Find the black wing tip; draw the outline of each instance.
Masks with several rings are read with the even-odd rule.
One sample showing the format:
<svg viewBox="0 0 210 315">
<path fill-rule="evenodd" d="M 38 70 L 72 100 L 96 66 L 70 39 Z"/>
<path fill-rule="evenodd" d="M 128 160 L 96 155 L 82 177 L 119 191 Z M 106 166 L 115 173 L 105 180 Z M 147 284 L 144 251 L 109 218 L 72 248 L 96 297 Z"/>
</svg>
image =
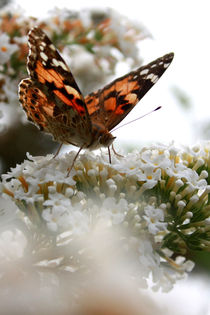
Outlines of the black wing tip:
<svg viewBox="0 0 210 315">
<path fill-rule="evenodd" d="M 172 62 L 172 61 L 174 57 L 174 52 L 171 52 L 167 54 L 160 58 L 162 59 L 166 60 L 164 61 L 168 60 L 168 62 Z"/>
<path fill-rule="evenodd" d="M 31 28 L 28 33 L 28 38 L 32 37 L 30 38 L 38 37 L 42 37 L 46 36 L 45 32 L 38 26 L 35 26 Z"/>
<path fill-rule="evenodd" d="M 174 56 L 174 52 L 169 52 L 171 53 L 165 54 L 173 58 Z"/>
<path fill-rule="evenodd" d="M 28 34 L 28 36 L 32 35 L 30 34 L 35 32 L 36 33 L 38 33 L 36 32 L 40 30 L 41 29 L 37 26 L 32 27 L 29 31 Z"/>
</svg>

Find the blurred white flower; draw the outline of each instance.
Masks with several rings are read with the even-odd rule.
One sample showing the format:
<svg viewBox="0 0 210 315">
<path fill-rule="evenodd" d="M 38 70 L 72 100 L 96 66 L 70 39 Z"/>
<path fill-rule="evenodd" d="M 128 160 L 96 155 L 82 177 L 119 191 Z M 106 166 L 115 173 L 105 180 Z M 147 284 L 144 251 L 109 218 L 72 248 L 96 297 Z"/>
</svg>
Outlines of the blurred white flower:
<svg viewBox="0 0 210 315">
<path fill-rule="evenodd" d="M 14 44 L 10 44 L 10 40 L 9 36 L 5 33 L 1 33 L 3 34 L 0 34 L 0 63 L 3 64 L 4 64 L 9 61 L 11 56 L 14 52 L 18 50 L 18 45 Z"/>
<path fill-rule="evenodd" d="M 17 214 L 18 210 L 17 206 L 9 199 L 4 198 L 0 197 L 0 231 L 7 229 L 8 227 L 9 226 L 14 223 L 14 222 L 17 218 Z"/>
<path fill-rule="evenodd" d="M 98 209 L 98 217 L 100 217 L 107 220 L 112 224 L 119 224 L 123 221 L 128 210 L 128 203 L 126 199 L 120 199 L 118 203 L 114 197 L 107 197 L 103 202 L 100 209 Z"/>
<path fill-rule="evenodd" d="M 24 250 L 26 246 L 27 242 L 26 238 L 23 233 L 17 230 L 18 231 L 6 230 L 8 231 L 1 232 L 0 235 L 0 254 L 1 264 L 3 261 L 5 262 L 17 260 L 18 258 L 22 258 Z"/>
</svg>

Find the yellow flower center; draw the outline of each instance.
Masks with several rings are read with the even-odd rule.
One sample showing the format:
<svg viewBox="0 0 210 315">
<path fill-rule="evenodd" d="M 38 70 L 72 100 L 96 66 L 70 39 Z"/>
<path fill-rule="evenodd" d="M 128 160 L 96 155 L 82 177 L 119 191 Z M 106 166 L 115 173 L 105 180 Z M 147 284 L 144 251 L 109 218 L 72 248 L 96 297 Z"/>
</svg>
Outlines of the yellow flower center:
<svg viewBox="0 0 210 315">
<path fill-rule="evenodd" d="M 180 160 L 179 156 L 176 156 L 175 159 L 175 163 L 179 163 L 180 161 Z"/>
</svg>

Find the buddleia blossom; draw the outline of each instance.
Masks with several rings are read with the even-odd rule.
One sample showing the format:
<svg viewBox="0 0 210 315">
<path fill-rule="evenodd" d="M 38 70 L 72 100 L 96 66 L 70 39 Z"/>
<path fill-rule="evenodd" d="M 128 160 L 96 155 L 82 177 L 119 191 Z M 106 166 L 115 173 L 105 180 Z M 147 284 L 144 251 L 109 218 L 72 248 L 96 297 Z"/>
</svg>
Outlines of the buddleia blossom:
<svg viewBox="0 0 210 315">
<path fill-rule="evenodd" d="M 53 159 L 51 154 L 45 157 L 33 157 L 28 154 L 28 160 L 12 169 L 9 173 L 2 176 L 1 190 L 3 195 L 13 200 L 19 209 L 16 216 L 26 225 L 30 238 L 34 239 L 33 234 L 36 233 L 37 263 L 43 257 L 38 251 L 43 247 L 38 243 L 44 242 L 46 250 L 53 247 L 53 256 L 60 257 L 62 262 L 56 267 L 69 269 L 73 258 L 75 269 L 90 272 L 96 264 L 94 250 L 90 245 L 90 241 L 97 230 L 107 234 L 106 241 L 100 244 L 100 233 L 97 237 L 100 251 L 111 246 L 114 251 L 110 256 L 110 260 L 114 258 L 122 264 L 126 263 L 126 272 L 142 287 L 148 286 L 148 280 L 152 276 L 154 290 L 168 291 L 178 279 L 182 277 L 193 268 L 193 262 L 187 259 L 191 250 L 209 251 L 209 222 L 210 212 L 208 195 L 210 191 L 209 178 L 209 155 L 210 143 L 204 143 L 198 147 L 179 149 L 173 145 L 167 146 L 162 145 L 146 147 L 139 152 L 131 153 L 124 157 L 112 156 L 112 163 L 110 164 L 106 153 L 96 155 L 92 153 L 86 152 L 78 157 L 68 178 L 67 171 L 75 156 L 74 152 Z M 44 258 L 49 262 L 53 258 L 49 256 Z M 110 240 L 113 232 L 114 236 L 112 246 Z"/>
</svg>

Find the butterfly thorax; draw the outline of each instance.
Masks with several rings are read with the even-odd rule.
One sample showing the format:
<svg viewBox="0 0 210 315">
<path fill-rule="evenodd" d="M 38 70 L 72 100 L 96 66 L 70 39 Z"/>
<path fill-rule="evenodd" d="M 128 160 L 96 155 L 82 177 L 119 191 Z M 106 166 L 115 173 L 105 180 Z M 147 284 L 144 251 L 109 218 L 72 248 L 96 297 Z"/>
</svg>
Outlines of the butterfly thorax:
<svg viewBox="0 0 210 315">
<path fill-rule="evenodd" d="M 93 150 L 97 149 L 101 147 L 109 147 L 113 142 L 116 137 L 115 137 L 106 129 L 102 125 L 94 123 L 92 125 L 92 138 L 91 142 L 87 146 L 88 149 Z"/>
</svg>

